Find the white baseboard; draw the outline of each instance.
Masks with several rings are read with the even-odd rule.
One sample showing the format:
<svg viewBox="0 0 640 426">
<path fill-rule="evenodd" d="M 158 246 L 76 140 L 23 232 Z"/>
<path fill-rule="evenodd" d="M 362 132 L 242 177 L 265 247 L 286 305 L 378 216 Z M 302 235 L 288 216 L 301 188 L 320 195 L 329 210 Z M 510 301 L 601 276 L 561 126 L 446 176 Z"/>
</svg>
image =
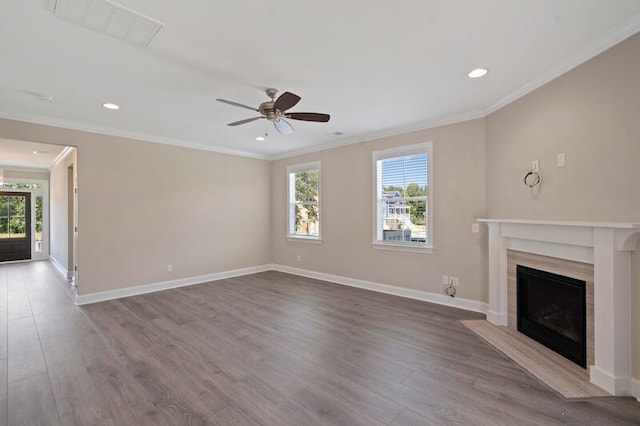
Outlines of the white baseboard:
<svg viewBox="0 0 640 426">
<path fill-rule="evenodd" d="M 176 288 L 198 284 L 229 278 L 273 270 L 277 271 L 326 281 L 339 284 L 433 303 L 486 314 L 488 310 L 488 304 L 468 299 L 455 298 L 430 292 L 409 289 L 373 282 L 334 275 L 276 264 L 268 264 L 228 271 L 162 282 L 154 283 L 95 293 L 76 295 L 74 302 L 78 305 L 82 305 Z M 59 263 L 51 257 L 51 262 L 64 273 Z"/>
<path fill-rule="evenodd" d="M 487 319 L 488 321 L 495 325 L 502 326 L 506 326 L 508 323 L 508 319 L 506 314 L 498 314 L 491 310 L 487 308 L 487 313 L 486 311 Z"/>
<path fill-rule="evenodd" d="M 74 301 L 76 305 L 82 305 L 138 295 L 192 285 L 205 283 L 218 280 L 268 271 L 273 268 L 270 264 L 251 267 L 221 272 L 167 281 L 136 286 L 101 292 L 77 295 Z"/>
<path fill-rule="evenodd" d="M 633 397 L 635 397 L 640 403 L 640 380 L 632 377 L 631 382 L 631 393 Z"/>
<path fill-rule="evenodd" d="M 68 270 L 56 259 L 52 256 L 49 256 L 49 260 L 60 273 L 67 278 L 68 276 Z"/>
<path fill-rule="evenodd" d="M 601 388 L 615 396 L 627 396 L 631 395 L 632 389 L 631 390 L 632 379 L 627 377 L 620 378 L 615 377 L 594 365 L 590 366 L 590 381 Z"/>
<path fill-rule="evenodd" d="M 365 289 L 382 293 L 394 295 L 443 305 L 486 314 L 488 310 L 488 304 L 486 303 L 473 300 L 460 298 L 453 298 L 448 296 L 430 292 L 408 289 L 395 286 L 350 278 L 312 271 L 283 265 L 273 264 L 272 269 L 276 271 L 317 279 L 343 285 Z"/>
</svg>

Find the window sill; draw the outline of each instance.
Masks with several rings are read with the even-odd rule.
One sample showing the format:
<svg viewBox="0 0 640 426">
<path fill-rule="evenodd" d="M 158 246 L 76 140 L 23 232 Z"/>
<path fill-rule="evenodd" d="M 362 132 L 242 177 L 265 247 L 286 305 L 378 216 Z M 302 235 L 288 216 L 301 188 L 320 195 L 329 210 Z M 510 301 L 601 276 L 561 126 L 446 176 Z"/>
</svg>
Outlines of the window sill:
<svg viewBox="0 0 640 426">
<path fill-rule="evenodd" d="M 287 240 L 290 242 L 298 242 L 316 244 L 322 244 L 322 239 L 318 237 L 306 236 L 291 235 L 287 235 Z"/>
<path fill-rule="evenodd" d="M 389 250 L 394 251 L 410 252 L 426 254 L 433 254 L 433 247 L 429 246 L 421 246 L 405 244 L 397 244 L 377 242 L 373 242 L 372 245 L 375 249 Z"/>
</svg>

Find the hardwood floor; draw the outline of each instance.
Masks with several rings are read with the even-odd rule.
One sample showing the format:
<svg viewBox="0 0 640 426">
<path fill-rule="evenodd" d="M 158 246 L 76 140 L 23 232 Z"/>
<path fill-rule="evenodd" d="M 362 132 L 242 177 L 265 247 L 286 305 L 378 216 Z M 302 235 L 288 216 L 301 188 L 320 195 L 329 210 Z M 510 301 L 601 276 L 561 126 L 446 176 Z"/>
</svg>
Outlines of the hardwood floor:
<svg viewBox="0 0 640 426">
<path fill-rule="evenodd" d="M 505 425 L 575 424 L 586 425 L 640 424 L 640 403 L 631 398 L 611 398 L 571 401 L 562 398 L 462 325 L 460 319 L 481 319 L 483 315 L 275 272 L 269 272 L 81 307 L 74 306 L 64 291 L 65 280 L 46 262 L 0 265 L 0 423 L 12 425 L 170 425 L 193 424 L 248 425 L 417 425 L 452 424 Z"/>
</svg>

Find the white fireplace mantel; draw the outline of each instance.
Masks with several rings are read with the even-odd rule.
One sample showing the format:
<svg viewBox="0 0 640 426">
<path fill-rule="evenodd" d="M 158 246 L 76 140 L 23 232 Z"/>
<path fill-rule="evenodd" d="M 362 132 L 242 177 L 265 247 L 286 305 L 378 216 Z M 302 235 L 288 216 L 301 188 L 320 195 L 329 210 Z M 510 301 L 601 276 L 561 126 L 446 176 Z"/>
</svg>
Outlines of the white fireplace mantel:
<svg viewBox="0 0 640 426">
<path fill-rule="evenodd" d="M 594 365 L 590 366 L 590 381 L 614 395 L 630 395 L 631 389 L 631 254 L 640 238 L 640 223 L 557 221 L 498 219 L 477 219 L 489 226 L 489 310 L 486 318 L 495 325 L 507 325 L 507 250 L 513 250 L 586 263 L 594 264 L 594 336 L 595 358 Z"/>
</svg>

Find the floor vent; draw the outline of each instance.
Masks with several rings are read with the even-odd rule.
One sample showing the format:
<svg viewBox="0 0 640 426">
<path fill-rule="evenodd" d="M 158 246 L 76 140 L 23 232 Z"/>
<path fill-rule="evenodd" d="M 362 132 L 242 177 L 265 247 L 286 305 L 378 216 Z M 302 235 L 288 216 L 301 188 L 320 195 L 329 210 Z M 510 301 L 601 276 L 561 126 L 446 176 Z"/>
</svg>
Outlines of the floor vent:
<svg viewBox="0 0 640 426">
<path fill-rule="evenodd" d="M 53 13 L 58 17 L 97 31 L 142 47 L 147 47 L 165 24 L 109 0 L 56 0 Z"/>
</svg>

